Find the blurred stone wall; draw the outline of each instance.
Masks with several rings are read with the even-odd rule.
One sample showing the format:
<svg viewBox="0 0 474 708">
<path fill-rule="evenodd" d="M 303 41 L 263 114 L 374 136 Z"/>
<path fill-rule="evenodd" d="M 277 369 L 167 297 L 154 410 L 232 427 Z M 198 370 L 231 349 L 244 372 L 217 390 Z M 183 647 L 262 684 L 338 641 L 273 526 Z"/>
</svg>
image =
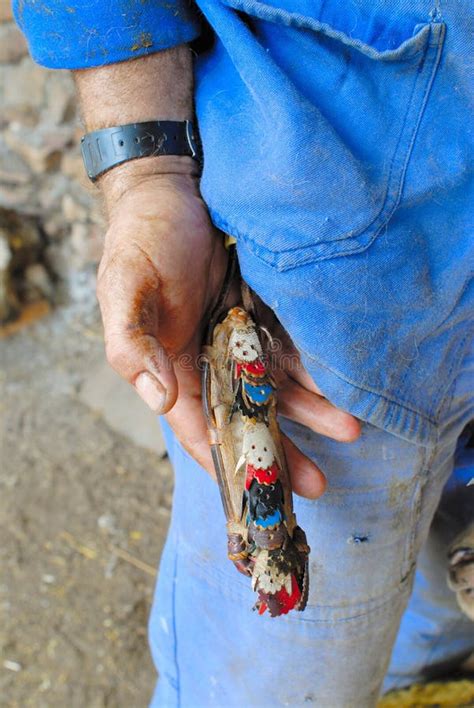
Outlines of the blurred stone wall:
<svg viewBox="0 0 474 708">
<path fill-rule="evenodd" d="M 7 321 L 17 318 L 23 309 L 33 302 L 43 300 L 53 303 L 62 297 L 95 297 L 90 281 L 100 255 L 103 226 L 99 202 L 85 176 L 79 150 L 79 140 L 82 133 L 75 101 L 73 81 L 69 72 L 47 70 L 34 64 L 29 56 L 25 40 L 13 21 L 9 3 L 0 0 L 0 320 Z M 86 279 L 85 288 L 79 285 Z"/>
</svg>

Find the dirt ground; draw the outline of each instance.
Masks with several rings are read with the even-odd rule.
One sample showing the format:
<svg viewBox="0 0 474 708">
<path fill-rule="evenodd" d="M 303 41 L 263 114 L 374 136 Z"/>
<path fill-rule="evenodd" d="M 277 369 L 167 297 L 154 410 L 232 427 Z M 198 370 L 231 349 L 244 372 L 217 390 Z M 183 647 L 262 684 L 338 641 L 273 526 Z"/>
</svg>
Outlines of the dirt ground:
<svg viewBox="0 0 474 708">
<path fill-rule="evenodd" d="M 168 461 L 112 430 L 100 413 L 84 404 L 80 393 L 102 353 L 101 331 L 96 311 L 78 312 L 76 308 L 63 308 L 0 343 L 1 370 L 0 497 L 1 568 L 0 593 L 0 703 L 1 707 L 138 708 L 146 706 L 156 681 L 146 642 L 146 625 L 154 584 L 154 571 L 160 555 L 168 523 L 173 481 Z"/>
</svg>

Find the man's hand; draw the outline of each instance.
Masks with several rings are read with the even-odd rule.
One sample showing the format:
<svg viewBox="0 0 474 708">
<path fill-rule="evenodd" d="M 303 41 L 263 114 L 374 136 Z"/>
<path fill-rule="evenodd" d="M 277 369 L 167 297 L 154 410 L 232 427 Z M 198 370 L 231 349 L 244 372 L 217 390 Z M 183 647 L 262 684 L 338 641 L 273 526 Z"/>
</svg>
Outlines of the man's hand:
<svg viewBox="0 0 474 708">
<path fill-rule="evenodd" d="M 221 234 L 212 227 L 206 208 L 199 194 L 196 178 L 189 173 L 135 175 L 130 164 L 127 175 L 111 176 L 104 188 L 109 205 L 109 226 L 98 274 L 97 292 L 104 324 L 107 357 L 114 369 L 132 384 L 151 409 L 160 414 L 170 412 L 168 418 L 186 449 L 211 471 L 212 467 L 200 399 L 200 382 L 197 360 L 200 352 L 205 314 L 209 312 L 219 292 L 227 266 L 227 256 Z M 121 183 L 120 195 L 115 189 L 117 178 Z"/>
<path fill-rule="evenodd" d="M 155 412 L 165 415 L 184 448 L 210 473 L 214 475 L 201 401 L 201 383 L 197 360 L 201 345 L 203 327 L 220 289 L 226 268 L 227 257 L 221 233 L 214 229 L 199 193 L 195 164 L 189 157 L 146 157 L 122 165 L 101 176 L 100 185 L 106 203 L 109 225 L 99 270 L 97 291 L 103 319 L 107 356 L 114 369 L 135 387 L 138 393 Z M 183 120 L 192 118 L 192 71 L 189 51 L 184 46 L 134 61 L 76 73 L 87 130 L 125 123 L 156 119 Z M 279 373 L 279 402 L 281 413 L 316 431 L 342 441 L 353 441 L 359 434 L 359 423 L 351 416 L 338 410 L 323 398 L 312 380 L 302 369 Z M 294 490 L 301 495 L 316 499 L 324 490 L 325 482 L 323 473 L 286 438 L 285 447 Z M 234 294 L 230 306 L 238 301 L 238 292 Z"/>
<path fill-rule="evenodd" d="M 116 195 L 109 211 L 109 226 L 98 274 L 97 292 L 105 328 L 105 338 L 107 357 L 112 366 L 133 385 L 152 410 L 162 413 L 171 409 L 176 402 L 178 387 L 175 369 L 186 364 L 185 352 L 198 352 L 203 317 L 216 296 L 225 273 L 227 256 L 222 240 L 212 227 L 204 205 L 199 195 L 196 179 L 190 174 L 155 174 L 136 176 L 130 173 L 121 195 Z"/>
<path fill-rule="evenodd" d="M 97 290 L 104 324 L 107 357 L 114 369 L 134 386 L 146 403 L 157 413 L 167 413 L 167 419 L 186 450 L 213 475 L 213 470 L 201 400 L 201 381 L 198 362 L 205 320 L 217 297 L 225 274 L 227 257 L 221 233 L 212 227 L 206 208 L 199 195 L 197 183 L 190 174 L 133 174 L 133 166 L 129 166 L 127 178 L 117 173 L 104 188 L 109 206 L 109 228 L 106 236 L 104 254 L 99 267 Z M 324 399 L 306 372 L 295 364 L 295 357 L 284 356 L 291 351 L 291 344 L 282 332 L 276 331 L 279 341 L 284 343 L 283 360 L 294 364 L 278 371 L 280 409 L 283 414 L 321 433 L 342 441 L 357 438 L 359 425 L 351 416 L 337 409 Z M 318 497 L 324 489 L 324 477 L 314 464 L 286 438 L 285 446 L 295 492 L 311 497 Z M 238 288 L 228 306 L 239 301 Z M 122 184 L 120 193 L 114 189 L 118 180 Z"/>
</svg>

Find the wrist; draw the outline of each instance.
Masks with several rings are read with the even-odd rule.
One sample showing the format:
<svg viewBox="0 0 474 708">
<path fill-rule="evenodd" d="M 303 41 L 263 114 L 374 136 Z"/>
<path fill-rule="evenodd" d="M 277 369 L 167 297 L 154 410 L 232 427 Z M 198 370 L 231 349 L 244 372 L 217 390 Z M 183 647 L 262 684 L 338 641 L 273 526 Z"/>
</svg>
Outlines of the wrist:
<svg viewBox="0 0 474 708">
<path fill-rule="evenodd" d="M 192 187 L 193 192 L 197 192 L 197 180 L 199 176 L 199 166 L 194 159 L 188 156 L 165 155 L 153 157 L 146 157 L 130 161 L 113 168 L 104 174 L 97 180 L 97 184 L 102 192 L 108 212 L 126 193 L 153 181 L 154 188 L 159 189 L 161 183 L 165 187 L 171 183 L 175 186 L 182 185 L 184 189 Z"/>
</svg>

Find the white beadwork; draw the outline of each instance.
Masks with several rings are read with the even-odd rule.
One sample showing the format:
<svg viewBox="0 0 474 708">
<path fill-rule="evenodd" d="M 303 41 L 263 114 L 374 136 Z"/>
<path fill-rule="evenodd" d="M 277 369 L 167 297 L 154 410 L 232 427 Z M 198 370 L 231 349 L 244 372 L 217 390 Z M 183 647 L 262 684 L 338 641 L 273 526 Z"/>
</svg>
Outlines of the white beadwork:
<svg viewBox="0 0 474 708">
<path fill-rule="evenodd" d="M 242 453 L 246 462 L 254 467 L 262 469 L 266 469 L 270 467 L 276 459 L 276 454 L 274 442 L 270 433 L 265 423 L 261 422 L 246 424 L 243 437 Z"/>
<path fill-rule="evenodd" d="M 229 340 L 229 350 L 232 357 L 238 361 L 250 363 L 262 356 L 263 352 L 257 333 L 253 327 L 244 327 L 240 328 L 236 328 L 232 333 Z"/>
</svg>

